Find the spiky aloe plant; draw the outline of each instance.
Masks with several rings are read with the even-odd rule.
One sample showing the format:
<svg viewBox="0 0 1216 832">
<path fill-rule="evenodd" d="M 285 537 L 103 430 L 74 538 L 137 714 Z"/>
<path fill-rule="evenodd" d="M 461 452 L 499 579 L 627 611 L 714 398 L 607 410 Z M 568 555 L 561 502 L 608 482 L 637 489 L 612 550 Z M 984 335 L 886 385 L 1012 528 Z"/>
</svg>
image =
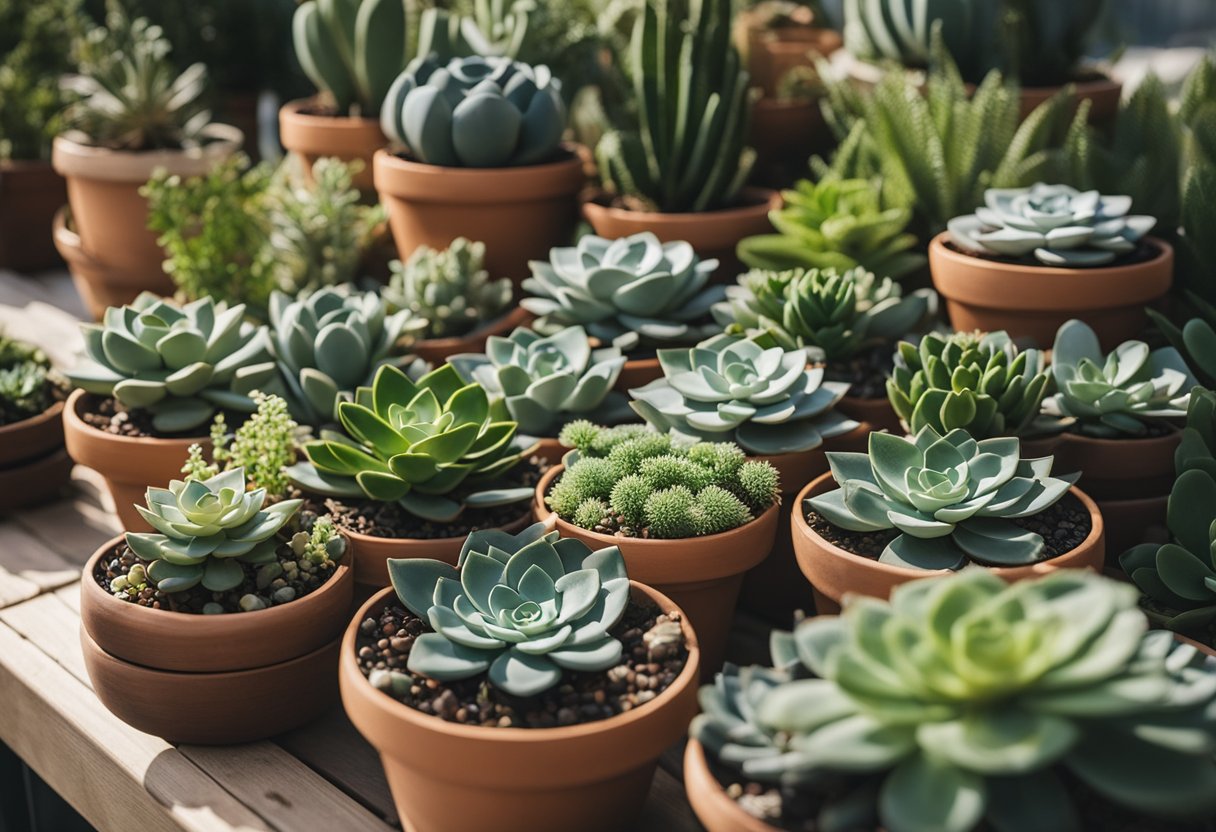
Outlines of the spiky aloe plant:
<svg viewBox="0 0 1216 832">
<path fill-rule="evenodd" d="M 376 118 L 390 86 L 406 65 L 408 39 L 404 0 L 306 0 L 296 10 L 293 20 L 293 39 L 297 59 L 312 82 L 331 98 L 339 113 Z"/>
</svg>

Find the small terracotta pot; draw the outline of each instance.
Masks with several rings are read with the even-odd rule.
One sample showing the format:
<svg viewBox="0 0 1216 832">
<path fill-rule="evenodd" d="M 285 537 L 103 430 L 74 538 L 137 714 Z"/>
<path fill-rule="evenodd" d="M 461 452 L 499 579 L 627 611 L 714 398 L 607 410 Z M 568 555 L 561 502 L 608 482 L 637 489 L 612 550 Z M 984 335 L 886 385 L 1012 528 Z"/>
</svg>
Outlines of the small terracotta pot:
<svg viewBox="0 0 1216 832">
<path fill-rule="evenodd" d="M 897 414 L 886 397 L 869 398 L 846 396 L 836 406 L 836 410 L 857 421 L 868 424 L 872 431 L 886 430 L 891 433 L 900 434 L 904 433 L 904 429 Z"/>
<path fill-rule="evenodd" d="M 464 336 L 419 340 L 410 345 L 409 352 L 437 366 L 445 362 L 450 356 L 465 353 L 484 353 L 488 337 L 507 335 L 518 326 L 527 326 L 535 317 L 523 309 L 518 307 Z"/>
<path fill-rule="evenodd" d="M 563 457 L 571 448 L 563 445 L 554 437 L 537 437 L 537 444 L 531 454 L 555 466 L 560 464 Z"/>
<path fill-rule="evenodd" d="M 687 742 L 683 759 L 683 777 L 688 800 L 698 819 L 707 832 L 776 832 L 777 828 L 770 825 L 743 810 L 736 801 L 730 798 L 710 770 L 704 748 L 697 740 L 690 737 Z"/>
<path fill-rule="evenodd" d="M 287 151 L 299 155 L 305 164 L 305 174 L 311 182 L 311 168 L 318 158 L 335 157 L 345 162 L 363 161 L 363 168 L 353 176 L 353 185 L 362 192 L 369 193 L 374 191 L 373 172 L 373 155 L 388 144 L 378 119 L 308 113 L 303 111 L 316 105 L 315 99 L 302 99 L 285 103 L 279 110 L 279 126 L 280 142 Z"/>
<path fill-rule="evenodd" d="M 775 188 L 789 187 L 806 175 L 807 159 L 812 156 L 827 153 L 836 143 L 835 137 L 825 120 L 819 99 L 781 99 L 765 97 L 756 102 L 753 108 L 748 144 L 756 150 L 757 158 L 751 181 Z"/>
<path fill-rule="evenodd" d="M 86 564 L 81 583 L 81 639 L 86 668 L 98 698 L 117 717 L 138 730 L 174 741 L 201 744 L 230 744 L 261 739 L 304 724 L 322 714 L 334 700 L 333 668 L 353 593 L 353 572 L 342 564 L 321 588 L 291 603 L 249 613 L 198 615 L 156 610 L 117 600 L 99 586 L 93 577 L 97 563 L 123 541 L 119 535 L 100 547 Z"/>
<path fill-rule="evenodd" d="M 928 246 L 933 285 L 945 299 L 950 320 L 955 330 L 1007 331 L 1011 337 L 1031 339 L 1040 347 L 1050 348 L 1060 325 L 1075 317 L 1091 325 L 1106 351 L 1140 334 L 1148 322 L 1143 307 L 1165 295 L 1171 286 L 1174 261 L 1173 247 L 1160 239 L 1148 238 L 1159 253 L 1149 261 L 1120 266 L 1073 269 L 1024 265 L 974 257 L 947 246 L 948 232 L 941 233 Z"/>
<path fill-rule="evenodd" d="M 154 291 L 158 294 L 169 295 L 175 291 L 171 281 L 163 272 L 157 282 L 132 273 L 128 273 L 105 265 L 84 251 L 79 235 L 73 230 L 68 220 L 69 207 L 63 206 L 54 216 L 52 229 L 53 241 L 59 254 L 67 264 L 75 287 L 91 317 L 96 320 L 102 320 L 106 309 L 112 306 L 118 307 L 131 302 L 144 290 Z"/>
<path fill-rule="evenodd" d="M 343 704 L 353 724 L 379 752 L 403 827 L 411 832 L 464 832 L 475 829 L 528 830 L 532 832 L 602 832 L 632 828 L 648 795 L 659 755 L 686 732 L 688 723 L 697 710 L 696 691 L 699 669 L 697 637 L 685 616 L 682 620 L 689 659 L 676 680 L 653 700 L 626 713 L 598 722 L 550 729 L 494 728 L 453 723 L 416 711 L 372 687 L 357 666 L 355 647 L 361 621 L 385 605 L 393 590 L 385 589 L 365 603 L 351 622 L 343 641 L 338 673 Z M 633 581 L 634 599 L 648 599 L 668 613 L 679 608 L 656 590 Z"/>
<path fill-rule="evenodd" d="M 45 456 L 61 448 L 64 442 L 63 421 L 62 415 L 64 408 L 64 402 L 55 402 L 41 414 L 15 423 L 0 426 L 0 469 L 7 469 Z"/>
<path fill-rule="evenodd" d="M 853 593 L 886 599 L 896 586 L 914 580 L 950 574 L 949 570 L 920 570 L 883 564 L 874 559 L 851 553 L 827 541 L 811 529 L 806 520 L 803 505 L 807 498 L 827 492 L 837 486 L 830 472 L 814 480 L 796 496 L 792 508 L 792 529 L 794 548 L 799 567 L 815 590 L 818 613 L 833 613 L 846 593 Z M 1085 568 L 1100 572 L 1103 568 L 1106 548 L 1103 518 L 1096 504 L 1083 492 L 1073 486 L 1069 492 L 1079 500 L 1089 513 L 1092 526 L 1089 535 L 1074 549 L 1055 558 L 1028 566 L 1018 567 L 988 567 L 991 572 L 1010 582 L 1041 576 L 1057 569 Z"/>
<path fill-rule="evenodd" d="M 733 284 L 737 276 L 745 270 L 735 254 L 736 245 L 745 237 L 773 232 L 768 214 L 782 206 L 782 198 L 777 191 L 759 188 L 744 188 L 739 195 L 740 207 L 697 213 L 669 213 L 634 211 L 610 206 L 610 197 L 600 190 L 592 193 L 583 201 L 583 215 L 598 236 L 615 239 L 647 231 L 654 233 L 662 242 L 687 241 L 702 259 L 715 258 L 721 262 L 712 279 L 714 283 Z"/>
<path fill-rule="evenodd" d="M 70 479 L 72 462 L 64 449 L 63 418 L 64 403 L 56 402 L 40 415 L 0 427 L 0 513 L 30 506 L 46 501 L 57 495 Z"/>
<path fill-rule="evenodd" d="M 629 390 L 639 388 L 663 376 L 661 367 L 657 358 L 631 359 L 626 361 L 615 384 L 614 389 L 627 395 Z"/>
<path fill-rule="evenodd" d="M 0 160 L 0 269 L 9 269 L 21 272 L 35 272 L 51 268 L 59 264 L 51 232 L 52 221 L 56 212 L 67 200 L 66 182 L 46 160 Z"/>
<path fill-rule="evenodd" d="M 753 84 L 760 87 L 766 97 L 775 97 L 779 92 L 781 83 L 788 73 L 799 66 L 814 66 L 816 56 L 828 57 L 843 47 L 843 39 L 840 33 L 830 29 L 802 26 L 789 26 L 777 28 L 751 27 L 748 33 L 748 68 Z"/>
<path fill-rule="evenodd" d="M 576 218 L 576 198 L 586 179 L 575 146 L 565 145 L 561 160 L 543 164 L 491 169 L 436 166 L 412 161 L 384 150 L 376 151 L 373 161 L 375 187 L 386 208 L 399 255 L 403 262 L 421 245 L 443 250 L 458 236 L 486 243 L 485 267 L 492 277 L 509 276 L 517 286 L 529 273 L 529 260 L 547 260 L 550 248 L 567 244 L 573 237 Z"/>
<path fill-rule="evenodd" d="M 64 437 L 68 453 L 77 463 L 94 469 L 104 477 L 109 491 L 115 503 L 115 510 L 124 528 L 130 531 L 151 531 L 150 527 L 133 507 L 137 503 L 143 505 L 146 490 L 149 486 L 166 487 L 171 480 L 181 477 L 181 468 L 187 458 L 189 445 L 198 443 L 208 454 L 212 446 L 208 436 L 168 439 L 120 436 L 97 429 L 87 424 L 80 415 L 85 393 L 77 389 L 70 395 L 63 412 Z"/>
<path fill-rule="evenodd" d="M 1090 101 L 1088 120 L 1091 124 L 1103 125 L 1114 121 L 1118 115 L 1123 88 L 1121 82 L 1104 77 L 1074 82 L 1074 103 L 1071 111 L 1074 115 L 1082 101 Z M 1060 92 L 1063 87 L 1022 87 L 1019 92 L 1020 113 L 1023 120 L 1039 106 Z"/>
</svg>

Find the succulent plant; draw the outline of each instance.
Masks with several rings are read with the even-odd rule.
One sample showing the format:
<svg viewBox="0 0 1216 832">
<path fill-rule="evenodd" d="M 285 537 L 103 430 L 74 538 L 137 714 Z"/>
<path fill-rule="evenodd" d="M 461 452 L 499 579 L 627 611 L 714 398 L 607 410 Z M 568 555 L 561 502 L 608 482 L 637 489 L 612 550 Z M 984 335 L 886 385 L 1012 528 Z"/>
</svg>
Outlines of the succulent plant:
<svg viewBox="0 0 1216 832">
<path fill-rule="evenodd" d="M 1051 369 L 1058 392 L 1043 402 L 1044 413 L 1064 419 L 1076 431 L 1097 437 L 1145 436 L 1155 420 L 1182 418 L 1186 413 L 1191 389 L 1196 383 L 1180 354 L 1172 346 L 1153 350 L 1142 341 L 1126 341 L 1104 356 L 1094 330 L 1081 321 L 1073 319 L 1062 325 L 1057 333 L 1053 347 Z"/>
<path fill-rule="evenodd" d="M 329 496 L 396 502 L 419 518 L 446 523 L 456 518 L 465 507 L 490 507 L 524 501 L 533 495 L 532 487 L 498 487 L 498 479 L 519 464 L 526 450 L 514 441 L 517 424 L 508 420 L 501 403 L 492 403 L 483 387 L 465 382 L 449 363 L 413 381 L 394 365 L 380 366 L 370 387 L 357 387 L 353 401 L 338 404 L 338 418 L 345 432 L 304 444 L 307 461 L 291 466 L 287 475 L 303 490 Z"/>
<path fill-rule="evenodd" d="M 461 237 L 453 241 L 448 248 L 440 251 L 423 245 L 417 248 L 403 265 L 398 259 L 390 262 L 391 276 L 389 284 L 382 289 L 382 294 L 392 308 L 409 311 L 426 322 L 426 329 L 418 336 L 426 339 L 459 337 L 502 315 L 508 309 L 512 296 L 511 278 L 490 279 L 484 267 L 485 244 Z"/>
<path fill-rule="evenodd" d="M 213 592 L 225 592 L 241 584 L 245 573 L 240 564 L 263 564 L 273 561 L 278 544 L 277 533 L 298 510 L 303 500 L 284 500 L 265 507 L 266 491 L 260 488 L 247 492 L 244 468 L 234 468 L 201 481 L 196 479 L 172 480 L 168 488 L 147 488 L 147 507 L 136 506 L 141 516 L 155 529 L 155 533 L 125 533 L 126 543 L 137 557 L 149 564 L 146 571 L 149 580 L 164 592 L 179 592 L 200 585 Z"/>
<path fill-rule="evenodd" d="M 977 439 L 1005 436 L 1022 436 L 1031 431 L 1047 389 L 1049 378 L 1040 353 L 1035 350 L 1019 351 L 1005 332 L 977 333 L 927 333 L 916 346 L 902 341 L 898 346 L 893 373 L 887 381 L 888 396 L 895 411 L 910 432 L 917 432 L 930 425 L 941 435 L 960 427 Z"/>
<path fill-rule="evenodd" d="M 69 99 L 60 84 L 60 78 L 74 69 L 71 51 L 72 42 L 78 38 L 86 20 L 82 0 L 5 0 L 0 6 L 0 68 L 0 160 L 36 160 L 50 158 L 52 138 L 59 132 L 61 112 Z"/>
<path fill-rule="evenodd" d="M 770 213 L 769 218 L 779 233 L 747 237 L 737 245 L 737 254 L 742 262 L 754 269 L 782 270 L 804 268 L 847 270 L 860 267 L 881 277 L 899 278 L 923 266 L 926 258 L 915 252 L 916 236 L 905 231 L 913 216 L 909 209 L 890 204 L 878 183 L 864 179 L 828 179 L 816 183 L 801 179 L 793 189 L 782 191 L 784 207 Z"/>
<path fill-rule="evenodd" d="M 418 55 L 436 54 L 441 60 L 478 55 L 518 59 L 528 35 L 529 16 L 537 8 L 533 0 L 475 0 L 471 15 L 455 14 L 441 8 L 426 8 L 420 15 Z"/>
<path fill-rule="evenodd" d="M 1206 387 L 1216 387 L 1216 307 L 1193 292 L 1187 291 L 1184 295 L 1188 309 L 1185 323 L 1180 327 L 1155 309 L 1149 308 L 1145 310 L 1159 330 L 1183 358 L 1187 365 Z"/>
<path fill-rule="evenodd" d="M 37 416 L 47 410 L 55 400 L 54 391 L 63 385 L 63 381 L 53 369 L 50 360 L 41 349 L 8 337 L 0 331 L 0 426 L 8 425 Z"/>
<path fill-rule="evenodd" d="M 73 385 L 93 394 L 112 396 L 127 408 L 147 410 L 152 416 L 153 428 L 164 433 L 181 433 L 207 423 L 218 408 L 249 413 L 256 409 L 251 397 L 237 391 L 245 377 L 269 359 L 269 339 L 265 329 L 243 322 L 244 305 L 229 307 L 205 297 L 180 307 L 145 291 L 128 306 L 107 308 L 102 324 L 83 324 L 86 358 L 66 375 Z"/>
<path fill-rule="evenodd" d="M 623 558 L 616 546 L 593 551 L 579 539 L 562 539 L 539 522 L 515 535 L 496 530 L 472 531 L 462 547 L 457 567 L 433 559 L 389 559 L 389 571 L 394 589 L 405 607 L 431 625 L 434 631 L 418 635 L 408 658 L 408 670 L 445 682 L 484 674 L 491 684 L 510 695 L 532 697 L 559 684 L 566 670 L 581 673 L 603 671 L 620 663 L 623 645 L 609 633 L 623 615 L 630 600 L 630 585 Z"/>
<path fill-rule="evenodd" d="M 296 8 L 292 25 L 295 54 L 306 75 L 322 91 L 330 96 L 339 113 L 376 119 L 391 84 L 406 65 L 408 40 L 405 5 L 402 0 L 306 0 Z"/>
<path fill-rule="evenodd" d="M 1175 454 L 1175 469 L 1178 474 L 1193 468 L 1198 468 L 1206 471 L 1216 478 L 1216 392 L 1202 387 L 1196 387 L 1191 391 L 1185 425 L 1180 442 Z"/>
<path fill-rule="evenodd" d="M 890 344 L 922 325 L 935 309 L 937 296 L 929 289 L 917 290 L 904 297 L 901 286 L 888 278 L 878 279 L 873 274 L 856 267 L 841 274 L 832 269 L 796 269 L 780 272 L 753 269 L 738 278 L 738 285 L 727 288 L 727 300 L 712 307 L 714 318 L 731 335 L 743 335 L 766 347 L 779 346 L 787 350 L 809 348 L 816 359 L 832 363 L 847 361 L 865 348 Z"/>
<path fill-rule="evenodd" d="M 724 297 L 724 288 L 706 285 L 719 262 L 714 259 L 700 261 L 690 244 L 683 242 L 661 243 L 653 233 L 643 232 L 611 241 L 591 234 L 581 237 L 576 246 L 552 248 L 548 262 L 531 261 L 532 276 L 522 282 L 523 289 L 534 296 L 522 299 L 521 306 L 539 317 L 535 325 L 538 331 L 551 332 L 569 325 L 583 325 L 593 337 L 627 351 L 642 345 L 692 344 L 716 332 L 716 327 L 706 323 L 712 304 Z"/>
<path fill-rule="evenodd" d="M 723 334 L 709 339 L 691 349 L 663 349 L 657 353 L 664 377 L 630 391 L 633 409 L 648 423 L 661 432 L 707 440 L 735 441 L 747 452 L 765 455 L 802 452 L 819 447 L 824 440 L 856 429 L 857 423 L 836 413 L 832 408 L 847 393 L 848 385 L 824 380 L 824 369 L 809 367 L 806 349 L 785 350 L 780 347 L 765 348 L 741 337 Z"/>
<path fill-rule="evenodd" d="M 558 149 L 566 120 L 566 110 L 560 92 L 560 83 L 545 66 L 532 66 L 506 58 L 480 57 L 453 58 L 444 65 L 434 56 L 420 57 L 411 62 L 390 88 L 380 119 L 386 136 L 405 145 L 416 160 L 432 165 L 492 168 L 536 164 L 548 161 Z"/>
</svg>

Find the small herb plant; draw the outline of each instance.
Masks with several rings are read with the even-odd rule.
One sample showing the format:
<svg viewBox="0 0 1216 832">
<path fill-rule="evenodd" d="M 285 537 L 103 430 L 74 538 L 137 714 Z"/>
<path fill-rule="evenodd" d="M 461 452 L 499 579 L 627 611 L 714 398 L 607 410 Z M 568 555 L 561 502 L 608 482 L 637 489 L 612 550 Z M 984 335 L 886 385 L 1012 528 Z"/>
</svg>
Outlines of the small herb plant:
<svg viewBox="0 0 1216 832">
<path fill-rule="evenodd" d="M 390 263 L 391 275 L 389 284 L 382 289 L 382 295 L 393 309 L 409 311 L 427 324 L 418 337 L 428 339 L 461 337 L 505 314 L 513 297 L 510 278 L 491 279 L 484 268 L 485 244 L 462 238 L 455 239 L 446 249 L 438 250 L 422 245 L 414 251 L 406 262 L 395 260 Z"/>
<path fill-rule="evenodd" d="M 0 333 L 0 426 L 10 425 L 42 414 L 51 406 L 64 386 L 63 382 L 53 370 L 50 360 L 41 349 L 8 337 Z"/>
<path fill-rule="evenodd" d="M 187 479 L 206 480 L 226 470 L 240 468 L 245 471 L 245 478 L 252 487 L 263 489 L 272 500 L 286 495 L 289 482 L 285 470 L 296 461 L 295 437 L 298 426 L 290 417 L 285 400 L 256 390 L 252 395 L 256 405 L 256 410 L 230 437 L 224 415 L 217 414 L 211 426 L 210 437 L 212 442 L 211 463 L 206 462 L 200 445 L 192 444 L 188 450 L 188 460 L 181 470 Z"/>
<path fill-rule="evenodd" d="M 79 37 L 83 13 L 80 0 L 3 0 L 0 4 L 0 161 L 45 159 L 49 157 L 51 141 L 61 128 L 61 111 L 69 101 L 59 82 L 60 77 L 75 69 L 70 54 L 73 41 Z"/>
</svg>

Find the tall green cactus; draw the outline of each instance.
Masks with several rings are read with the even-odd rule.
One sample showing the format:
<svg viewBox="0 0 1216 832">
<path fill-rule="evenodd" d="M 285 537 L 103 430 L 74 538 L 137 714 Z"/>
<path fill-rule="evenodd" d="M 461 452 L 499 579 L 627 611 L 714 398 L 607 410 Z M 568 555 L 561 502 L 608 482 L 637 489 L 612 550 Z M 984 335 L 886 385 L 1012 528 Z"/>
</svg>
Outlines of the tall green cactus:
<svg viewBox="0 0 1216 832">
<path fill-rule="evenodd" d="M 377 117 L 390 85 L 406 65 L 408 45 L 405 0 L 306 0 L 296 11 L 293 21 L 293 38 L 296 55 L 304 71 L 319 89 L 331 95 L 339 112 L 356 114 L 369 118 Z"/>
</svg>

